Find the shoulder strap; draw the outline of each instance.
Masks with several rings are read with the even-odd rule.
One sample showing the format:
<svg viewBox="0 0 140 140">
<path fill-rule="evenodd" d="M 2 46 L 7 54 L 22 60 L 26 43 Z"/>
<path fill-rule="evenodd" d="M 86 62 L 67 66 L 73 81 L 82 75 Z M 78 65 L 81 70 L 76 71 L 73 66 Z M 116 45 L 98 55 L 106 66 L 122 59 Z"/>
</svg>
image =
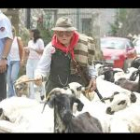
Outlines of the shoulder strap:
<svg viewBox="0 0 140 140">
<path fill-rule="evenodd" d="M 23 51 L 24 50 L 20 47 L 23 47 L 19 45 L 21 45 L 19 40 L 17 36 L 17 41 L 19 49 L 20 61 L 22 59 Z"/>
<path fill-rule="evenodd" d="M 77 63 L 75 59 L 73 60 L 72 61 L 72 62 L 74 66 L 77 70 L 77 71 L 80 75 L 84 82 L 86 86 L 89 84 L 89 80 L 85 74 L 81 66 Z"/>
<path fill-rule="evenodd" d="M 17 38 L 18 47 L 20 48 L 20 43 L 18 37 Z"/>
</svg>

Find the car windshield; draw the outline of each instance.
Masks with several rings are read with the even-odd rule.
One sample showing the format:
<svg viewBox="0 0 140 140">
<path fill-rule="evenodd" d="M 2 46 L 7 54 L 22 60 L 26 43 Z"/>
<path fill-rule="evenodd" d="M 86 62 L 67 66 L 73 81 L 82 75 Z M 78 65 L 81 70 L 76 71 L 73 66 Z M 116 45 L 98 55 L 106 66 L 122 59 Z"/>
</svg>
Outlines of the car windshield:
<svg viewBox="0 0 140 140">
<path fill-rule="evenodd" d="M 118 40 L 112 39 L 101 39 L 101 49 L 107 48 L 110 49 L 125 49 L 125 44 L 123 40 L 120 40 L 116 39 Z"/>
</svg>

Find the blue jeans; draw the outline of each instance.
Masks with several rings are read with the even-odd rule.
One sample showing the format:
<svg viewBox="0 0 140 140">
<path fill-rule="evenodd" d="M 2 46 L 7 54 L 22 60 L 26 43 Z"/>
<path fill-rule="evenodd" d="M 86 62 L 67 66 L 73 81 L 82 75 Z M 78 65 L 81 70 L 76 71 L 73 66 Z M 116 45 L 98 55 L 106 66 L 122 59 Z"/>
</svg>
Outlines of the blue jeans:
<svg viewBox="0 0 140 140">
<path fill-rule="evenodd" d="M 14 82 L 17 80 L 20 68 L 20 61 L 11 61 L 9 64 L 8 70 L 7 73 L 7 79 L 8 89 L 7 96 L 9 97 L 16 96 L 15 91 L 13 85 L 14 87 Z"/>
</svg>

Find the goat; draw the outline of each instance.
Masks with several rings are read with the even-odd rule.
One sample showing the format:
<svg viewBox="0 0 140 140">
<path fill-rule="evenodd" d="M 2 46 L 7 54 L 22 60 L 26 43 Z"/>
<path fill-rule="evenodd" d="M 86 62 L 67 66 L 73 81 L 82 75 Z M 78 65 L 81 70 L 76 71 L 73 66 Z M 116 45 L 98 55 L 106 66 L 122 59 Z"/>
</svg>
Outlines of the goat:
<svg viewBox="0 0 140 140">
<path fill-rule="evenodd" d="M 78 112 L 76 108 L 77 108 L 74 103 L 73 109 L 74 107 L 73 111 L 73 115 L 76 116 L 77 116 L 82 113 L 88 112 L 90 113 L 92 117 L 94 117 L 98 118 L 101 124 L 103 131 L 104 132 L 109 132 L 109 119 L 110 115 L 107 115 L 105 111 L 107 107 L 108 106 L 104 103 L 103 103 L 100 101 L 98 96 L 94 93 L 94 97 L 95 96 L 92 101 L 87 98 L 89 96 L 85 96 L 85 87 L 84 87 L 80 84 L 76 82 L 73 82 L 68 84 L 68 87 L 62 89 L 60 88 L 56 88 L 51 91 L 48 97 L 51 95 L 55 94 L 55 92 L 59 94 L 62 93 L 71 94 L 80 99 L 84 104 L 84 106 L 81 112 Z M 115 85 L 118 89 L 118 85 L 117 87 L 114 83 L 114 87 Z M 97 99 L 97 100 L 95 99 L 96 97 Z M 107 80 L 106 82 L 108 82 Z M 120 86 L 119 88 L 121 88 Z"/>
<path fill-rule="evenodd" d="M 21 109 L 25 109 L 33 107 L 38 105 L 39 104 L 36 100 L 32 100 L 28 98 L 22 97 L 17 97 L 13 96 L 13 97 L 8 98 L 1 101 L 0 104 L 0 111 L 1 109 L 0 113 L 0 117 L 1 115 L 0 119 L 4 119 L 6 117 L 12 122 L 14 123 L 16 118 L 13 116 L 16 116 L 15 112 L 20 110 Z"/>
<path fill-rule="evenodd" d="M 122 87 L 123 88 L 127 89 L 131 91 L 139 92 L 140 94 L 140 67 L 139 67 L 137 72 L 139 75 L 139 81 L 137 82 L 131 81 L 124 78 L 121 78 L 119 79 L 114 83 Z"/>
<path fill-rule="evenodd" d="M 140 95 L 137 93 L 133 93 L 132 91 L 132 93 L 128 91 L 126 92 L 127 91 L 123 92 L 125 91 L 121 92 L 113 92 L 115 93 L 111 96 L 107 98 L 103 98 L 105 99 L 109 99 L 110 101 L 110 102 L 107 108 L 106 109 L 106 113 L 111 115 L 112 114 L 113 114 L 118 111 L 125 109 L 127 107 L 131 106 L 133 104 L 139 104 L 140 106 Z"/>
<path fill-rule="evenodd" d="M 4 124 L 3 122 L 2 126 L 8 129 L 12 129 L 9 131 L 14 132 L 34 132 L 54 132 L 54 110 L 47 106 L 43 114 L 42 115 L 41 110 L 43 106 L 43 104 L 41 104 L 35 100 L 23 97 L 12 97 L 6 99 L 1 102 L 0 103 L 0 114 L 1 112 L 0 122 L 4 120 L 9 122 L 10 123 L 14 124 L 14 126 L 16 127 L 12 128 L 8 125 L 7 127 L 5 122 Z M 7 119 L 8 117 L 8 121 Z M 0 124 L 1 126 L 1 122 Z"/>
<path fill-rule="evenodd" d="M 115 112 L 114 116 L 113 114 L 110 120 L 110 132 L 113 133 L 111 132 L 115 133 L 114 132 L 124 133 L 128 132 L 126 133 L 136 132 L 140 132 L 140 108 L 139 110 L 140 105 L 136 104 L 134 104 L 129 107 L 123 110 L 121 110 L 117 112 Z"/>
<path fill-rule="evenodd" d="M 85 113 L 75 117 L 72 114 L 72 107 L 74 102 L 77 102 L 78 104 L 78 110 L 81 111 L 83 107 L 83 103 L 78 99 L 74 96 L 71 95 L 58 93 L 56 91 L 56 94 L 52 94 L 52 96 L 50 96 L 44 105 L 44 109 L 46 104 L 47 104 L 52 108 L 54 107 L 55 128 L 55 132 L 62 133 L 73 133 L 77 132 L 79 133 L 83 132 L 87 133 L 91 132 L 93 133 L 98 132 L 102 132 L 101 124 L 99 123 L 98 119 L 92 117 L 89 113 L 85 112 Z"/>
<path fill-rule="evenodd" d="M 125 112 L 122 116 L 121 114 L 122 118 L 121 117 L 117 120 L 117 117 L 112 118 L 114 117 L 107 116 L 103 111 L 103 109 L 104 107 L 106 105 L 100 102 L 97 102 L 92 104 L 92 107 L 90 107 L 87 105 L 88 101 L 88 99 L 86 103 L 85 101 L 82 103 L 86 104 L 83 106 L 88 106 L 82 112 L 88 111 L 91 115 L 99 119 L 100 122 L 103 129 L 103 132 L 109 132 L 109 128 L 110 130 L 110 132 L 139 132 L 139 128 L 137 129 L 138 124 L 136 124 L 136 122 L 138 123 L 138 118 L 135 114 L 134 116 L 131 114 L 132 117 L 136 119 L 136 121 L 135 121 L 130 118 L 132 120 L 130 121 L 127 119 L 127 123 L 122 119 L 126 119 L 124 116 Z M 128 106 L 133 103 L 138 103 L 139 101 L 138 94 L 130 93 L 129 91 L 125 90 L 124 90 L 120 88 L 122 92 L 115 92 L 113 96 L 110 98 L 110 102 L 116 104 L 116 107 L 112 108 L 114 109 L 110 111 L 109 107 L 107 104 L 106 113 L 109 114 L 113 114 L 113 112 L 116 112 L 123 109 L 127 106 Z M 75 94 L 77 89 L 75 89 L 73 93 L 74 95 Z M 71 88 L 73 88 L 73 86 L 68 86 Z M 121 128 L 117 127 L 119 124 Z M 131 126 L 129 129 L 129 125 Z M 82 96 L 83 98 L 85 97 L 83 96 Z M 74 115 L 77 116 L 77 115 L 78 114 Z M 133 125 L 134 122 L 135 124 Z M 81 98 L 80 96 L 79 98 Z M 116 101 L 117 99 L 117 103 Z M 116 128 L 115 126 L 116 124 Z M 80 92 L 79 93 L 80 95 Z M 116 123 L 117 122 L 117 125 Z"/>
<path fill-rule="evenodd" d="M 106 64 L 103 65 L 102 63 L 97 63 L 95 66 L 95 68 L 98 74 L 98 76 L 103 75 L 104 75 L 104 80 L 111 81 L 109 82 L 114 82 L 114 77 L 115 73 L 119 72 L 123 72 L 123 70 L 119 68 L 114 68 L 110 66 L 109 66 Z"/>
<path fill-rule="evenodd" d="M 107 115 L 105 111 L 107 106 L 106 104 L 101 102 L 99 99 L 98 95 L 95 93 L 94 92 L 94 96 L 93 100 L 88 100 L 85 95 L 81 93 L 84 93 L 84 88 L 80 88 L 80 85 L 79 83 L 71 82 L 73 83 L 69 83 L 69 85 L 68 85 L 71 90 L 73 91 L 73 95 L 81 100 L 84 104 L 84 106 L 81 112 L 76 111 L 76 108 L 73 113 L 74 113 L 74 116 L 77 116 L 82 113 L 89 112 L 92 117 L 94 117 L 98 118 L 99 122 L 100 121 L 102 128 L 103 132 L 109 132 L 109 115 Z M 80 92 L 79 88 L 80 89 L 82 90 Z"/>
<path fill-rule="evenodd" d="M 110 115 L 112 115 L 109 120 L 110 125 L 109 126 L 110 131 L 111 133 L 118 132 L 123 132 L 121 133 L 128 132 L 140 132 L 140 109 L 139 111 L 140 103 L 140 95 L 138 93 L 124 92 L 114 92 L 114 93 L 111 97 L 107 98 L 109 99 L 111 103 L 110 104 L 106 109 L 106 113 Z"/>
<path fill-rule="evenodd" d="M 17 79 L 14 84 L 14 88 L 17 96 L 19 97 L 24 96 L 29 97 L 29 83 L 23 81 L 27 81 L 28 79 L 29 78 L 25 75 L 23 75 Z"/>
<path fill-rule="evenodd" d="M 137 77 L 137 75 L 135 74 L 138 69 L 133 67 L 128 67 L 130 68 L 127 68 L 126 74 L 124 71 L 120 71 L 120 72 L 114 74 L 114 81 L 115 83 L 118 79 L 123 78 L 127 79 L 131 81 L 135 81 Z"/>
<path fill-rule="evenodd" d="M 131 67 L 133 67 L 138 69 L 138 68 L 140 65 L 140 58 L 138 57 L 134 59 L 131 63 Z"/>
</svg>

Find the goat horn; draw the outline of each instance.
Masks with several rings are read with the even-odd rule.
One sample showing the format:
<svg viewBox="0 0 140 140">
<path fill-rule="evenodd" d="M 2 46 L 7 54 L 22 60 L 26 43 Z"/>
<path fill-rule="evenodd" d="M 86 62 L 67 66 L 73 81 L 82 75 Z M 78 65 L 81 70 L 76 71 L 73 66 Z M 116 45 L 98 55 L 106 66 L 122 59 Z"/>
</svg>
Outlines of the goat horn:
<svg viewBox="0 0 140 140">
<path fill-rule="evenodd" d="M 16 84 L 14 85 L 16 85 L 27 82 L 37 81 L 39 79 L 30 79 L 23 81 Z"/>
</svg>

